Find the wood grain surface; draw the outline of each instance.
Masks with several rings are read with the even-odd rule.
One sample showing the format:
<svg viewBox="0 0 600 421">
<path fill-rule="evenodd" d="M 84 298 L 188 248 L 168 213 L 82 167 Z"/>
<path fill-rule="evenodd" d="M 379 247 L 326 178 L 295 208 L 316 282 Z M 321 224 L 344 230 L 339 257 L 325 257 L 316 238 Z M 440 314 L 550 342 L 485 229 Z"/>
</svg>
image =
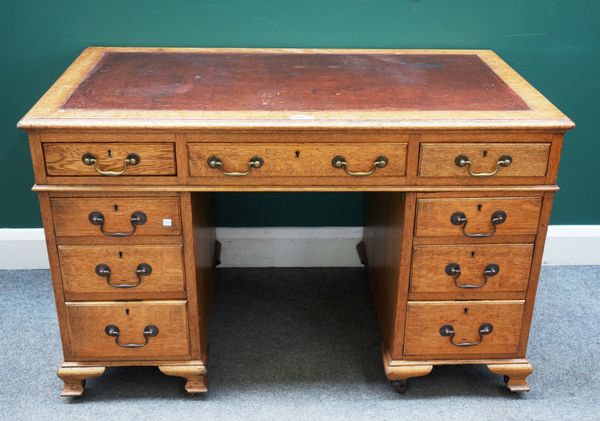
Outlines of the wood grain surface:
<svg viewBox="0 0 600 421">
<path fill-rule="evenodd" d="M 491 222 L 492 213 L 503 210 L 506 214 L 506 222 L 497 225 L 496 236 L 533 234 L 537 232 L 541 206 L 541 198 L 531 197 L 506 197 L 494 198 L 490 197 L 474 198 L 465 198 L 417 199 L 417 220 L 415 230 L 415 235 L 421 237 L 433 237 L 452 236 L 461 238 L 465 237 L 461 230 L 461 226 L 453 225 L 450 219 L 452 214 L 459 211 L 464 213 L 468 220 L 465 231 L 471 234 L 485 234 L 493 232 L 493 226 Z"/>
<path fill-rule="evenodd" d="M 507 155 L 512 158 L 511 164 L 501 168 L 492 178 L 523 177 L 545 177 L 547 169 L 550 143 L 526 144 L 484 143 L 461 143 L 457 144 L 437 143 L 422 143 L 420 156 L 419 177 L 474 177 L 467 172 L 467 167 L 460 167 L 455 164 L 455 158 L 460 155 L 467 156 L 472 163 L 471 169 L 472 173 L 488 173 L 494 171 L 500 157 Z"/>
<path fill-rule="evenodd" d="M 82 162 L 83 154 L 90 153 L 96 157 L 98 168 L 103 171 L 118 171 L 122 169 L 124 161 L 131 152 L 138 155 L 140 160 L 137 165 L 130 165 L 121 177 L 126 177 L 131 175 L 144 176 L 159 176 L 176 175 L 175 155 L 174 144 L 170 143 L 155 143 L 151 144 L 129 143 L 85 143 L 74 142 L 70 143 L 44 143 L 43 148 L 47 176 L 103 176 L 94 170 L 94 165 L 87 165 Z"/>
<path fill-rule="evenodd" d="M 160 358 L 182 359 L 189 358 L 189 340 L 186 301 L 148 301 L 144 302 L 134 301 L 132 302 L 100 302 L 96 303 L 82 302 L 67 302 L 67 323 L 70 334 L 72 351 L 75 360 L 147 359 Z M 115 325 L 119 327 L 121 343 L 144 343 L 143 329 L 150 324 L 158 327 L 158 335 L 150 337 L 146 346 L 139 348 L 124 348 L 117 345 L 114 337 L 108 336 L 105 332 L 106 325 Z"/>
<path fill-rule="evenodd" d="M 167 198 L 120 197 L 96 198 L 90 200 L 75 198 L 55 198 L 51 199 L 56 235 L 71 237 L 90 237 L 110 239 L 117 241 L 127 238 L 115 238 L 102 234 L 99 226 L 90 223 L 89 214 L 94 211 L 102 212 L 105 219 L 104 229 L 108 232 L 130 232 L 132 228 L 131 221 L 131 215 L 138 210 L 146 213 L 147 219 L 145 224 L 137 226 L 135 232 L 131 237 L 155 235 L 180 235 L 181 229 L 179 199 L 175 197 Z"/>
<path fill-rule="evenodd" d="M 533 244 L 491 244 L 483 245 L 420 245 L 414 247 L 413 252 L 410 291 L 410 299 L 469 299 L 490 297 L 489 293 L 496 293 L 495 298 L 519 298 L 524 299 L 528 284 L 533 254 Z M 475 289 L 462 289 L 456 286 L 453 276 L 446 274 L 445 267 L 452 262 L 460 265 L 460 276 L 456 282 L 460 285 L 482 285 L 485 281 L 483 273 L 488 264 L 496 264 L 499 268 L 498 274 L 490 277 L 483 287 Z"/>
<path fill-rule="evenodd" d="M 182 247 L 178 245 L 122 245 L 118 246 L 98 245 L 59 245 L 58 249 L 65 295 L 65 299 L 69 301 L 102 300 L 116 300 L 150 298 L 185 298 L 185 291 Z M 108 285 L 106 278 L 98 275 L 95 271 L 96 265 L 105 264 L 110 268 L 110 278 L 111 284 L 133 284 L 137 283 L 136 269 L 140 263 L 145 263 L 151 266 L 151 274 L 141 277 L 142 281 L 138 286 L 130 288 L 115 288 Z"/>
<path fill-rule="evenodd" d="M 523 301 L 465 301 L 463 302 L 409 302 L 406 317 L 406 325 L 405 354 L 410 355 L 421 355 L 425 356 L 448 355 L 460 356 L 494 354 L 516 354 L 518 349 L 524 305 Z M 451 344 L 449 337 L 441 336 L 439 330 L 444 325 L 452 325 L 456 333 L 456 342 L 479 342 L 479 327 L 485 323 L 490 323 L 494 326 L 492 333 L 483 337 L 481 344 L 467 347 L 458 347 Z"/>
<path fill-rule="evenodd" d="M 342 155 L 348 164 L 348 171 L 369 171 L 379 156 L 385 156 L 388 160 L 387 166 L 376 170 L 370 177 L 374 178 L 385 177 L 403 177 L 406 173 L 406 161 L 407 143 L 355 144 L 312 144 L 308 146 L 304 144 L 295 145 L 275 144 L 193 143 L 188 144 L 190 160 L 190 176 L 197 177 L 213 177 L 226 178 L 220 171 L 210 168 L 207 163 L 208 157 L 217 156 L 222 160 L 225 171 L 247 171 L 250 158 L 257 156 L 264 160 L 263 166 L 258 169 L 253 169 L 247 178 L 266 177 L 332 177 L 351 178 L 343 169 L 332 167 L 332 160 L 335 156 Z M 301 183 L 301 179 L 294 182 Z M 244 183 L 241 177 L 239 182 Z"/>
</svg>

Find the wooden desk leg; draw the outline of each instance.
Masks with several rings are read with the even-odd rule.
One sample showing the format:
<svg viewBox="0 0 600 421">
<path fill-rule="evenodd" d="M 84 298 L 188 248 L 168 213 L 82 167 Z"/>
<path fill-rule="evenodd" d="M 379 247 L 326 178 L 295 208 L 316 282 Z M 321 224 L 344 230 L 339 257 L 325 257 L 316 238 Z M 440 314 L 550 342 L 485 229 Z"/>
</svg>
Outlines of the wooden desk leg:
<svg viewBox="0 0 600 421">
<path fill-rule="evenodd" d="M 367 257 L 366 252 L 365 245 L 364 241 L 360 241 L 356 246 L 356 248 L 358 255 L 360 261 L 362 265 L 367 266 L 368 262 L 367 261 Z"/>
<path fill-rule="evenodd" d="M 399 393 L 405 393 L 408 379 L 414 377 L 419 377 L 427 375 L 432 371 L 434 365 L 414 365 L 412 366 L 406 365 L 404 366 L 386 367 L 386 375 L 395 389 Z"/>
<path fill-rule="evenodd" d="M 220 265 L 221 263 L 221 255 L 222 245 L 219 241 L 215 240 L 214 245 L 214 257 L 213 266 L 216 267 Z"/>
<path fill-rule="evenodd" d="M 518 363 L 514 364 L 510 364 L 488 364 L 487 367 L 493 373 L 503 375 L 505 376 L 505 381 L 508 388 L 511 392 L 525 392 L 531 390 L 525 378 L 533 372 L 533 366 L 529 363 Z"/>
<path fill-rule="evenodd" d="M 434 365 L 415 361 L 414 364 L 405 361 L 401 364 L 394 364 L 389 354 L 385 349 L 383 343 L 381 348 L 382 354 L 383 364 L 386 376 L 398 393 L 403 393 L 406 391 L 407 379 L 414 377 L 419 377 L 427 375 L 432 371 Z"/>
<path fill-rule="evenodd" d="M 190 394 L 207 393 L 206 374 L 206 368 L 202 365 L 183 365 L 179 366 L 175 365 L 168 365 L 166 366 L 159 366 L 159 370 L 166 375 L 173 376 L 182 377 L 186 379 L 185 390 Z"/>
<path fill-rule="evenodd" d="M 66 397 L 79 397 L 83 395 L 86 379 L 91 378 L 98 377 L 104 374 L 106 367 L 61 367 L 57 373 L 58 377 L 62 379 L 64 383 L 64 387 L 61 393 L 61 396 Z"/>
</svg>

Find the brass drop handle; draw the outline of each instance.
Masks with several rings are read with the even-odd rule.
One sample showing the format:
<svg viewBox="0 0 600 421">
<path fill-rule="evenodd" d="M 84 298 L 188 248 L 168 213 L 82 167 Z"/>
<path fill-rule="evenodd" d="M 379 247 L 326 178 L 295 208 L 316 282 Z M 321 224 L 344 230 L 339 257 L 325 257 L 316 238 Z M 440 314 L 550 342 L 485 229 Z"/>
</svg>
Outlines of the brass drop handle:
<svg viewBox="0 0 600 421">
<path fill-rule="evenodd" d="M 373 163 L 372 167 L 369 171 L 363 172 L 353 172 L 348 170 L 348 164 L 345 158 L 341 155 L 336 155 L 331 161 L 333 168 L 340 168 L 344 170 L 348 175 L 355 176 L 368 176 L 373 174 L 378 169 L 384 168 L 389 164 L 388 158 L 382 155 L 377 157 Z"/>
<path fill-rule="evenodd" d="M 125 348 L 140 348 L 145 347 L 148 343 L 150 337 L 155 337 L 158 335 L 159 331 L 158 327 L 151 325 L 147 325 L 144 329 L 143 333 L 144 339 L 144 343 L 126 343 L 124 344 L 120 342 L 120 330 L 118 326 L 114 325 L 107 325 L 105 328 L 106 335 L 110 336 L 115 338 L 115 343 L 119 346 Z"/>
<path fill-rule="evenodd" d="M 261 168 L 264 164 L 264 160 L 259 156 L 255 156 L 250 159 L 248 163 L 248 169 L 243 172 L 228 172 L 223 168 L 223 164 L 221 160 L 218 156 L 214 155 L 208 158 L 207 163 L 210 168 L 214 169 L 218 169 L 223 175 L 228 176 L 236 177 L 241 176 L 245 176 L 251 173 L 252 169 L 257 169 Z"/>
<path fill-rule="evenodd" d="M 453 277 L 454 283 L 456 287 L 464 289 L 475 289 L 484 287 L 487 283 L 490 277 L 495 276 L 499 273 L 500 269 L 498 265 L 494 263 L 489 264 L 484 268 L 483 275 L 483 282 L 479 284 L 461 284 L 458 282 L 461 275 L 461 269 L 459 263 L 449 263 L 444 270 L 446 274 Z"/>
<path fill-rule="evenodd" d="M 466 167 L 466 169 L 469 175 L 475 177 L 489 177 L 493 176 L 497 174 L 501 168 L 510 166 L 512 162 L 512 157 L 509 155 L 503 155 L 499 157 L 496 163 L 495 169 L 491 172 L 473 172 L 471 166 L 472 168 L 472 161 L 465 155 L 460 155 L 456 156 L 455 161 L 455 165 L 460 168 Z"/>
<path fill-rule="evenodd" d="M 466 216 L 463 212 L 459 211 L 455 212 L 451 215 L 450 220 L 453 225 L 460 226 L 462 231 L 463 235 L 470 238 L 481 238 L 490 237 L 495 234 L 497 229 L 497 225 L 502 225 L 505 221 L 506 223 L 507 215 L 504 211 L 499 210 L 494 212 L 491 216 L 492 231 L 488 233 L 468 233 L 466 230 L 468 220 Z"/>
<path fill-rule="evenodd" d="M 108 232 L 104 230 L 105 217 L 101 212 L 97 211 L 93 211 L 88 215 L 88 219 L 91 224 L 99 226 L 101 233 L 107 236 L 114 237 L 127 237 L 133 235 L 136 231 L 137 225 L 143 225 L 147 222 L 147 217 L 145 213 L 141 211 L 137 211 L 133 212 L 130 218 L 130 222 L 132 229 L 128 232 Z"/>
<path fill-rule="evenodd" d="M 139 164 L 141 160 L 140 156 L 136 153 L 132 153 L 128 154 L 126 158 L 123 162 L 123 167 L 119 170 L 104 170 L 99 167 L 98 161 L 95 155 L 91 153 L 87 152 L 82 155 L 82 161 L 85 165 L 89 166 L 93 166 L 94 170 L 98 173 L 105 176 L 120 176 L 126 173 L 126 172 L 130 166 L 135 166 Z"/>
<path fill-rule="evenodd" d="M 137 282 L 130 284 L 126 283 L 122 283 L 116 284 L 111 282 L 110 275 L 111 277 L 111 271 L 110 267 L 106 264 L 98 264 L 95 268 L 95 272 L 98 276 L 106 278 L 106 282 L 110 287 L 117 288 L 131 288 L 139 286 L 142 282 L 142 277 L 150 275 L 152 272 L 152 268 L 149 264 L 145 263 L 140 263 L 135 270 L 135 274 L 137 278 Z"/>
<path fill-rule="evenodd" d="M 491 334 L 493 330 L 493 325 L 489 323 L 485 323 L 480 326 L 479 331 L 479 341 L 473 342 L 455 342 L 455 331 L 452 325 L 445 325 L 441 327 L 439 331 L 440 335 L 446 337 L 450 337 L 450 343 L 455 346 L 460 347 L 464 347 L 475 346 L 481 344 L 484 336 Z"/>
</svg>

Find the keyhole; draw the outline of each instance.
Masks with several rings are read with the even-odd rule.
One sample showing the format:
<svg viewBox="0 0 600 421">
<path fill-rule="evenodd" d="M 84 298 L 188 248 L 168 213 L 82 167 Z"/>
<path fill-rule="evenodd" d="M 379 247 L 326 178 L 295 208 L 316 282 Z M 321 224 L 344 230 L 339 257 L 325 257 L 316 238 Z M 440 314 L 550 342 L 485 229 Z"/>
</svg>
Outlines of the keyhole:
<svg viewBox="0 0 600 421">
<path fill-rule="evenodd" d="M 109 158 L 112 157 L 112 150 L 110 149 L 106 152 L 108 152 L 108 156 Z"/>
<path fill-rule="evenodd" d="M 118 252 L 118 257 L 122 259 L 123 257 L 123 252 L 121 251 Z"/>
<path fill-rule="evenodd" d="M 300 152 L 301 151 L 297 150 L 295 152 L 295 157 L 298 158 L 300 157 Z"/>
<path fill-rule="evenodd" d="M 130 312 L 128 308 L 125 309 L 125 314 L 128 315 L 130 314 Z"/>
<path fill-rule="evenodd" d="M 473 257 L 475 257 L 475 253 L 473 250 L 471 253 L 471 257 L 475 258 Z"/>
<path fill-rule="evenodd" d="M 489 151 L 485 150 L 483 152 L 483 157 L 485 158 L 487 156 L 488 152 Z"/>
<path fill-rule="evenodd" d="M 482 209 L 482 205 L 480 204 L 477 205 L 477 210 L 480 212 Z"/>
<path fill-rule="evenodd" d="M 119 208 L 120 207 L 116 204 L 114 204 L 113 207 L 114 211 L 117 212 L 118 212 Z"/>
<path fill-rule="evenodd" d="M 466 315 L 468 312 L 468 308 L 464 308 L 463 311 L 464 314 Z"/>
</svg>

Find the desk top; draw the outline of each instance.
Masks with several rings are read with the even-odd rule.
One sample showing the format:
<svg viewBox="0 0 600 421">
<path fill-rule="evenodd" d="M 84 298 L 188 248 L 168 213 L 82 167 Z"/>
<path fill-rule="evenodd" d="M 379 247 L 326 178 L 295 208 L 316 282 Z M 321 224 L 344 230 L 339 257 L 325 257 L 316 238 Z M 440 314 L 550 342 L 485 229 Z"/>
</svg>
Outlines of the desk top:
<svg viewBox="0 0 600 421">
<path fill-rule="evenodd" d="M 157 128 L 298 127 L 313 128 L 341 127 L 392 128 L 540 128 L 566 130 L 574 124 L 490 50 L 340 50 L 101 48 L 87 48 L 19 124 L 22 128 Z"/>
</svg>

